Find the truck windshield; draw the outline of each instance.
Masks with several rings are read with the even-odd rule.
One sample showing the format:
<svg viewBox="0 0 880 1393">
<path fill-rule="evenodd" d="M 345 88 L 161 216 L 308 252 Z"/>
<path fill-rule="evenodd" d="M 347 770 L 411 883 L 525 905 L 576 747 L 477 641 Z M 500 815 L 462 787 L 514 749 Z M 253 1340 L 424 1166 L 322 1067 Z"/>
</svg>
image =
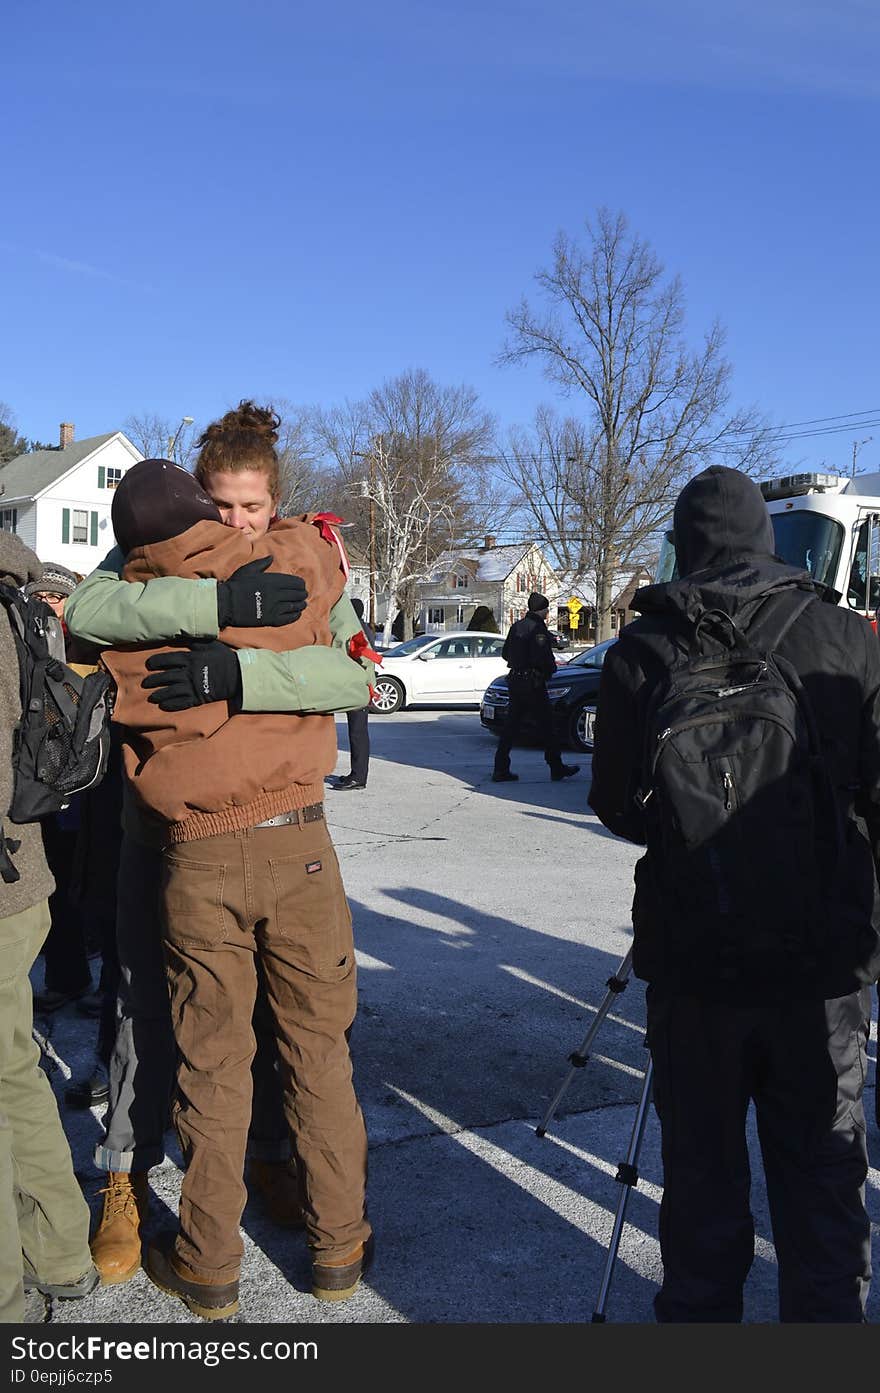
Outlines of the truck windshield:
<svg viewBox="0 0 880 1393">
<path fill-rule="evenodd" d="M 844 535 L 843 525 L 830 517 L 811 511 L 801 510 L 775 513 L 771 516 L 777 556 L 788 564 L 806 569 L 818 583 L 834 588 Z"/>
<path fill-rule="evenodd" d="M 844 534 L 844 527 L 836 520 L 815 512 L 802 510 L 776 513 L 771 516 L 774 533 L 776 555 L 788 564 L 808 570 L 814 579 L 821 584 L 834 588 Z M 656 575 L 658 583 L 679 578 L 672 530 L 664 533 Z"/>
</svg>

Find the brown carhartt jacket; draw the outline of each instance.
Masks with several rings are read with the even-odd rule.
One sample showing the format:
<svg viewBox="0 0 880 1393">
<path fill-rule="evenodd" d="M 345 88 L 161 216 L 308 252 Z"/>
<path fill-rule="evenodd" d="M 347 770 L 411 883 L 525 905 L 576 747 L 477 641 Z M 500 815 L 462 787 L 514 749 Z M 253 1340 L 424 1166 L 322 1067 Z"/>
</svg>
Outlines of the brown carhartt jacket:
<svg viewBox="0 0 880 1393">
<path fill-rule="evenodd" d="M 230 715 L 228 702 L 215 702 L 176 712 L 161 711 L 141 686 L 149 655 L 181 647 L 165 644 L 104 650 L 103 660 L 118 686 L 113 719 L 124 726 L 123 755 L 127 777 L 140 806 L 166 824 L 167 843 L 180 843 L 249 826 L 280 813 L 322 801 L 325 776 L 335 767 L 337 750 L 333 714 L 241 713 Z M 221 641 L 234 648 L 265 648 L 280 652 L 315 644 L 330 645 L 329 614 L 345 588 L 339 550 L 306 516 L 277 522 L 263 538 L 249 541 L 240 531 L 205 519 L 175 538 L 131 551 L 122 578 L 142 582 L 158 576 L 226 579 L 241 566 L 256 558 L 271 557 L 270 571 L 293 573 L 304 578 L 309 603 L 296 623 L 280 627 L 227 628 L 220 632 Z"/>
</svg>

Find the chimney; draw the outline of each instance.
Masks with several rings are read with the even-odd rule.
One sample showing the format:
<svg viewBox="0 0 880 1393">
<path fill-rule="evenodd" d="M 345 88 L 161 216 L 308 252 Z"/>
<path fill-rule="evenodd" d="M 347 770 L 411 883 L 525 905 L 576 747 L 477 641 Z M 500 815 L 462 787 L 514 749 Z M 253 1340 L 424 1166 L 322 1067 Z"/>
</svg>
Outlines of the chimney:
<svg viewBox="0 0 880 1393">
<path fill-rule="evenodd" d="M 486 535 L 484 538 L 484 550 L 488 550 L 493 549 L 496 545 L 496 538 L 492 535 Z"/>
<path fill-rule="evenodd" d="M 63 450 L 74 442 L 74 435 L 75 427 L 73 423 L 64 422 L 60 424 L 60 441 L 59 448 Z"/>
</svg>

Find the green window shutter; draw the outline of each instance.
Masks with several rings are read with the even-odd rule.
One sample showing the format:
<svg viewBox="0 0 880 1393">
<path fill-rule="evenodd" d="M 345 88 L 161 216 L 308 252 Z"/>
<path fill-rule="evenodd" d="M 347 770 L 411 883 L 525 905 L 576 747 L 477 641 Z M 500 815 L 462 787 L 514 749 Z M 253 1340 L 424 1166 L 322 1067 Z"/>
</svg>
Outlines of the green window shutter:
<svg viewBox="0 0 880 1393">
<path fill-rule="evenodd" d="M 68 544 L 70 540 L 70 508 L 63 508 L 62 513 L 62 544 Z"/>
<path fill-rule="evenodd" d="M 105 486 L 105 466 L 98 466 L 98 485 L 99 489 L 103 489 Z"/>
<path fill-rule="evenodd" d="M 94 547 L 98 545 L 98 513 L 93 510 L 90 514 L 90 545 Z"/>
</svg>

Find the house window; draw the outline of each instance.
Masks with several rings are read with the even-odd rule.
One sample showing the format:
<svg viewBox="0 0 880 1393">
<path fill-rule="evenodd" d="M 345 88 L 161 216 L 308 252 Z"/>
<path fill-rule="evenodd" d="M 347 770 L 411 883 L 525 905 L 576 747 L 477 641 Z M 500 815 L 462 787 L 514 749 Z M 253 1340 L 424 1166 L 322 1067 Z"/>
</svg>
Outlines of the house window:
<svg viewBox="0 0 880 1393">
<path fill-rule="evenodd" d="M 107 467 L 106 472 L 106 488 L 110 490 L 115 490 L 122 479 L 123 475 L 123 469 L 116 467 Z"/>
<path fill-rule="evenodd" d="M 518 592 L 526 592 L 527 586 L 526 577 L 524 573 L 517 573 L 516 582 L 516 587 Z"/>
<path fill-rule="evenodd" d="M 88 544 L 88 511 L 73 509 L 72 512 L 72 535 L 71 539 L 74 544 Z"/>
<path fill-rule="evenodd" d="M 469 579 L 466 574 L 455 573 L 453 577 L 453 588 L 460 589 L 464 589 L 468 587 Z"/>
<path fill-rule="evenodd" d="M 0 510 L 0 528 L 8 532 L 15 533 L 17 529 L 17 509 L 12 508 Z"/>
<path fill-rule="evenodd" d="M 434 607 L 428 609 L 428 624 L 443 624 L 445 621 L 445 611 L 443 607 Z"/>
</svg>

